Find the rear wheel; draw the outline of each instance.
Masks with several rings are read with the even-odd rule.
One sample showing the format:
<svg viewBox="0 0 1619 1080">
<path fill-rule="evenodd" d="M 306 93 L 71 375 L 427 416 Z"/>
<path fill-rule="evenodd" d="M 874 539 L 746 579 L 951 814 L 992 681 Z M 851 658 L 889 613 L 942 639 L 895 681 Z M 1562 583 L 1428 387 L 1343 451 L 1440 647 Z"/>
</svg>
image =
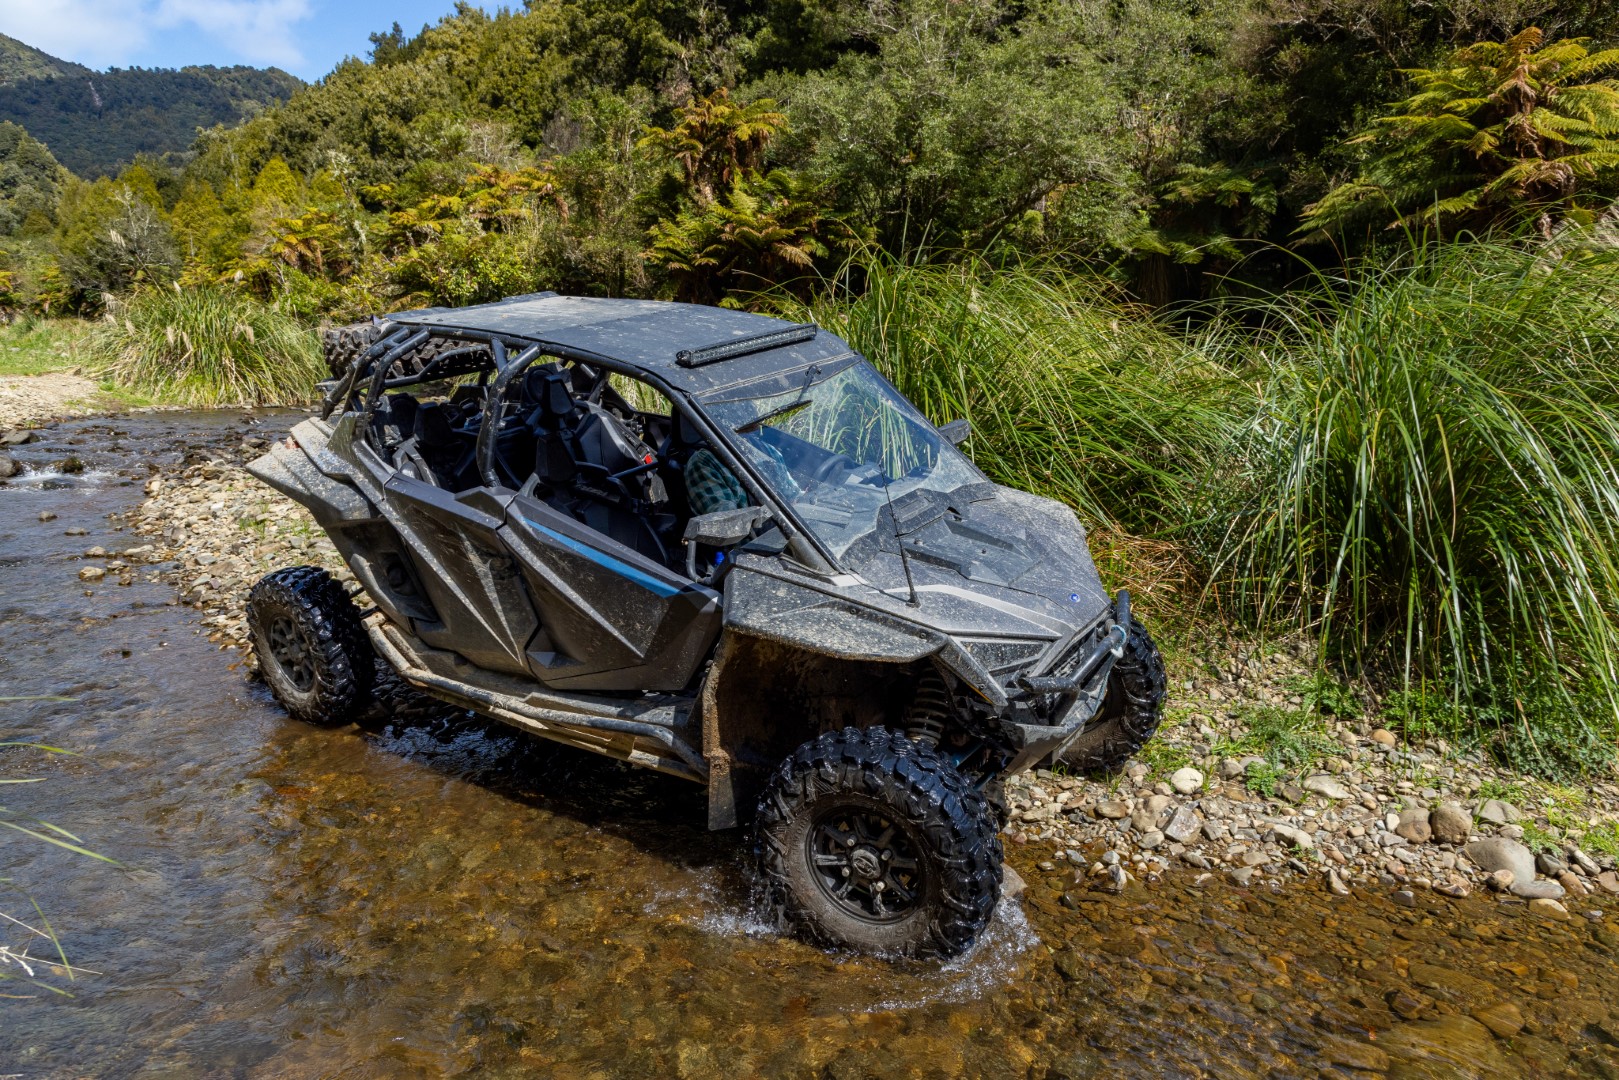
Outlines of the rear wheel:
<svg viewBox="0 0 1619 1080">
<path fill-rule="evenodd" d="M 265 680 L 275 697 L 293 716 L 315 723 L 347 722 L 367 700 L 374 672 L 374 656 L 351 600 L 325 570 L 310 565 L 279 570 L 263 578 L 252 588 L 247 605 L 248 628 Z"/>
<path fill-rule="evenodd" d="M 779 925 L 824 945 L 845 946 L 879 954 L 950 957 L 967 950 L 988 923 L 999 897 L 1002 854 L 995 823 L 984 799 L 968 780 L 932 748 L 917 744 L 898 731 L 875 727 L 827 733 L 801 747 L 775 772 L 762 799 L 757 820 L 760 862 L 770 908 Z"/>
<path fill-rule="evenodd" d="M 1097 714 L 1074 741 L 1058 755 L 1059 763 L 1078 771 L 1112 771 L 1121 767 L 1151 739 L 1161 723 L 1166 687 L 1166 676 L 1161 653 L 1143 624 L 1133 621 L 1124 652 L 1111 670 L 1105 696 Z"/>
</svg>

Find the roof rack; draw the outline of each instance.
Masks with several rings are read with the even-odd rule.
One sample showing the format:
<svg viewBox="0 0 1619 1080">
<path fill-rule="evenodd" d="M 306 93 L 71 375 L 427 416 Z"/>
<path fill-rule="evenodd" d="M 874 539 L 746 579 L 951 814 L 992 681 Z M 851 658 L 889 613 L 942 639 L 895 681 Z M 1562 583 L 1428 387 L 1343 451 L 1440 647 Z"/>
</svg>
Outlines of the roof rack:
<svg viewBox="0 0 1619 1080">
<path fill-rule="evenodd" d="M 676 362 L 680 367 L 690 368 L 765 351 L 787 345 L 812 340 L 818 333 L 818 326 L 812 322 L 792 326 L 783 330 L 776 330 L 719 343 L 693 350 L 680 350 L 675 355 Z"/>
</svg>

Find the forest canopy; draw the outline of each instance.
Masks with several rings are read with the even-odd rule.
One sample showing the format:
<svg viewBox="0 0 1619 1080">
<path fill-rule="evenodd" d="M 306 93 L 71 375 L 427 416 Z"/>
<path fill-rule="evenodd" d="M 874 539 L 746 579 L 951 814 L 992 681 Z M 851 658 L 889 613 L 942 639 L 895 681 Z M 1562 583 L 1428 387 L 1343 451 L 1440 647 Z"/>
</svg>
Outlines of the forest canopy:
<svg viewBox="0 0 1619 1080">
<path fill-rule="evenodd" d="M 413 35 L 396 26 L 373 35 L 369 59 L 347 59 L 320 82 L 294 92 L 278 73 L 187 69 L 213 89 L 180 108 L 141 71 L 112 72 L 95 83 L 104 107 L 149 122 L 202 128 L 186 155 L 161 157 L 131 142 L 127 167 L 102 180 L 83 162 L 106 152 L 93 125 L 73 125 L 83 79 L 24 80 L 1 107 L 83 179 L 60 181 L 57 206 L 0 218 L 20 294 L 50 310 L 96 310 L 103 294 L 159 278 L 230 283 L 285 302 L 305 316 L 348 315 L 405 303 L 465 303 L 537 287 L 747 303 L 748 294 L 816 279 L 856 250 L 880 250 L 905 261 L 1035 258 L 1103 273 L 1130 296 L 1156 306 L 1207 296 L 1244 280 L 1275 284 L 1293 272 L 1290 249 L 1315 245 L 1336 258 L 1409 228 L 1486 231 L 1537 217 L 1544 231 L 1565 218 L 1593 219 L 1619 190 L 1614 76 L 1619 10 L 1592 0 L 1448 0 L 1370 5 L 1343 0 L 741 0 L 687 6 L 656 0 L 535 0 L 495 15 L 467 4 Z M 43 191 L 38 153 L 14 141 L 9 167 Z M 1494 140 L 1487 154 L 1443 133 L 1455 120 Z M 1514 102 L 1460 116 L 1458 100 L 1505 94 Z M 1489 131 L 1545 126 L 1546 138 L 1504 142 Z"/>
</svg>

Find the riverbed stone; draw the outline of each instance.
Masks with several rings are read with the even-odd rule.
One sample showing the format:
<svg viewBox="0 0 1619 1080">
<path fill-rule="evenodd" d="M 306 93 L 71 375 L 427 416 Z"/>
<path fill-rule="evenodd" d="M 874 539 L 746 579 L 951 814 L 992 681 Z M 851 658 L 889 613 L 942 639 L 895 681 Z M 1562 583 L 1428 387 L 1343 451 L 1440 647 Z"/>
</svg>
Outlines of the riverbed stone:
<svg viewBox="0 0 1619 1080">
<path fill-rule="evenodd" d="M 1425 808 L 1409 808 L 1401 813 L 1394 831 L 1399 836 L 1414 844 L 1422 844 L 1428 842 L 1432 834 L 1429 811 Z"/>
<path fill-rule="evenodd" d="M 1202 820 L 1199 814 L 1189 806 L 1183 806 L 1178 808 L 1163 829 L 1164 835 L 1174 842 L 1184 843 L 1197 833 L 1202 824 Z"/>
<path fill-rule="evenodd" d="M 89 582 L 94 582 L 102 580 L 106 575 L 107 571 L 103 568 L 98 566 L 87 566 L 79 569 L 78 576 L 81 580 Z"/>
<path fill-rule="evenodd" d="M 1003 879 L 1001 889 L 1002 897 L 1011 900 L 1017 900 L 1026 892 L 1027 886 L 1025 881 L 1015 869 L 1007 865 L 1003 865 Z"/>
<path fill-rule="evenodd" d="M 1174 790 L 1184 795 L 1193 794 L 1202 788 L 1205 778 L 1202 772 L 1194 768 L 1185 767 L 1176 771 L 1170 778 L 1170 783 Z"/>
<path fill-rule="evenodd" d="M 1522 1030 L 1526 1022 L 1521 1010 L 1514 1003 L 1503 1001 L 1474 1010 L 1471 1015 L 1499 1038 L 1510 1039 L 1518 1035 Z"/>
<path fill-rule="evenodd" d="M 1601 872 L 1596 878 L 1597 885 L 1605 892 L 1611 895 L 1619 895 L 1619 873 L 1610 870 Z"/>
<path fill-rule="evenodd" d="M 1122 820 L 1130 814 L 1129 806 L 1121 800 L 1105 800 L 1096 804 L 1095 811 L 1097 817 L 1112 820 Z"/>
<path fill-rule="evenodd" d="M 1566 920 L 1569 916 L 1567 908 L 1556 899 L 1548 897 L 1537 897 L 1530 900 L 1528 907 L 1532 913 L 1542 917 Z"/>
<path fill-rule="evenodd" d="M 1371 732 L 1370 737 L 1371 741 L 1381 746 L 1394 747 L 1397 743 L 1397 737 L 1391 732 L 1386 729 L 1378 728 Z"/>
<path fill-rule="evenodd" d="M 8 455 L 0 453 L 0 479 L 6 479 L 16 476 L 21 470 L 21 466 L 17 463 L 15 459 Z"/>
<path fill-rule="evenodd" d="M 1315 844 L 1314 838 L 1307 832 L 1294 826 L 1283 823 L 1272 823 L 1271 827 L 1279 839 L 1292 844 L 1300 849 L 1307 850 L 1314 848 Z"/>
<path fill-rule="evenodd" d="M 1485 801 L 1480 807 L 1478 815 L 1479 819 L 1487 823 L 1499 826 L 1518 823 L 1523 817 L 1522 812 L 1512 804 L 1503 800 L 1491 799 Z"/>
<path fill-rule="evenodd" d="M 1508 890 L 1514 895 L 1529 900 L 1543 899 L 1560 900 L 1565 894 L 1564 886 L 1555 881 L 1543 879 L 1535 880 L 1518 879 Z"/>
<path fill-rule="evenodd" d="M 1332 800 L 1342 800 L 1350 798 L 1353 793 L 1340 781 L 1329 774 L 1314 774 L 1303 781 L 1304 790 Z"/>
<path fill-rule="evenodd" d="M 1387 1072 L 1391 1060 L 1383 1050 L 1364 1040 L 1337 1036 L 1330 1036 L 1323 1040 L 1320 1052 L 1321 1059 L 1326 1063 L 1369 1072 Z"/>
<path fill-rule="evenodd" d="M 1414 1077 L 1491 1077 L 1511 1075 L 1514 1071 L 1497 1045 L 1489 1028 L 1469 1016 L 1443 1015 L 1432 1019 L 1396 1024 L 1379 1036 L 1379 1045 L 1392 1059 L 1390 1074 Z"/>
<path fill-rule="evenodd" d="M 1429 822 L 1432 838 L 1435 842 L 1447 844 L 1466 844 L 1472 827 L 1472 816 L 1468 811 L 1454 803 L 1444 803 L 1430 811 Z"/>
<path fill-rule="evenodd" d="M 1472 842 L 1464 847 L 1463 852 L 1474 864 L 1487 873 L 1505 869 L 1511 871 L 1518 882 L 1533 881 L 1536 872 L 1533 852 L 1517 841 L 1496 837 Z"/>
</svg>

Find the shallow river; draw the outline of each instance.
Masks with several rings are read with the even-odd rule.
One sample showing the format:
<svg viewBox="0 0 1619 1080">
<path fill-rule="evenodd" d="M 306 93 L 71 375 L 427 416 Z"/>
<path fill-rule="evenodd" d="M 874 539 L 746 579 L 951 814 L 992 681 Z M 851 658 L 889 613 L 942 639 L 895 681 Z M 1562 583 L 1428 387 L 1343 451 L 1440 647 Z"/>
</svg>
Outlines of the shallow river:
<svg viewBox="0 0 1619 1080">
<path fill-rule="evenodd" d="M 116 550 L 139 542 L 108 519 L 138 502 L 147 463 L 176 462 L 189 444 L 238 438 L 254 421 L 235 414 L 172 414 L 66 424 L 17 453 L 37 470 L 76 453 L 86 472 L 0 485 L 0 698 L 67 698 L 0 701 L 0 739 L 33 739 L 78 752 L 44 761 L 34 750 L 0 750 L 0 779 L 45 776 L 45 783 L 0 786 L 0 802 L 69 829 L 120 864 L 111 867 L 6 833 L 0 840 L 0 874 L 29 889 L 84 972 L 64 996 L 0 997 L 0 1077 L 185 1077 L 602 1076 L 956 1077 L 1619 1076 L 1619 913 L 1545 921 L 1518 905 L 1424 897 L 1409 911 L 1376 894 L 1337 899 L 1306 885 L 1282 895 L 1174 880 L 1112 898 L 1036 868 L 1050 853 L 1016 848 L 1008 858 L 1031 882 L 1024 902 L 1004 904 L 985 942 L 951 964 L 898 964 L 828 954 L 768 932 L 750 913 L 738 835 L 706 833 L 698 788 L 476 724 L 324 730 L 290 720 L 197 627 L 197 616 L 143 570 L 131 585 L 78 582 L 76 557 L 93 544 Z M 0 911 L 33 917 L 27 899 L 0 893 Z M 273 418 L 252 431 L 275 435 L 286 421 Z"/>
</svg>

